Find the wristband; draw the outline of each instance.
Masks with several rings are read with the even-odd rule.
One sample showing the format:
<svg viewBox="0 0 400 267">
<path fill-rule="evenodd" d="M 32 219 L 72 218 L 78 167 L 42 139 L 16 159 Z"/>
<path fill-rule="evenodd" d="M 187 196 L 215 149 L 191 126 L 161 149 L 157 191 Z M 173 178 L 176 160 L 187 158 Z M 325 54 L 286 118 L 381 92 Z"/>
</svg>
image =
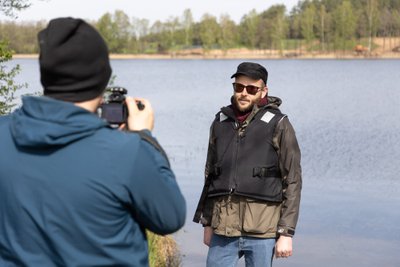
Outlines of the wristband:
<svg viewBox="0 0 400 267">
<path fill-rule="evenodd" d="M 294 236 L 295 232 L 295 231 L 291 229 L 279 228 L 278 227 L 277 233 L 280 235 L 288 236 L 290 237 Z"/>
</svg>

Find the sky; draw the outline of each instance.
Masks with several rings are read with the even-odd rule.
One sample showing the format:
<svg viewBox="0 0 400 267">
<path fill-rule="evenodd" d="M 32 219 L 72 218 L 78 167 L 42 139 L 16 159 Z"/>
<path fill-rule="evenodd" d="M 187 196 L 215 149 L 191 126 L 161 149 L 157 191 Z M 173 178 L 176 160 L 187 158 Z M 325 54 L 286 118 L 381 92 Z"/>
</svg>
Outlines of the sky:
<svg viewBox="0 0 400 267">
<path fill-rule="evenodd" d="M 147 19 L 152 23 L 158 20 L 164 22 L 168 20 L 171 16 L 178 17 L 182 16 L 184 10 L 189 8 L 192 12 L 195 22 L 200 21 L 201 17 L 206 13 L 219 17 L 220 15 L 225 14 L 229 15 L 235 22 L 239 22 L 243 15 L 247 14 L 250 10 L 254 9 L 258 12 L 264 11 L 274 4 L 284 4 L 289 11 L 300 0 L 32 0 L 32 6 L 25 10 L 17 13 L 18 16 L 17 21 L 35 21 L 44 20 L 48 21 L 53 18 L 69 16 L 92 20 L 97 20 L 107 12 L 113 13 L 116 10 L 123 10 L 128 16 L 143 19 Z M 0 15 L 0 20 L 7 19 L 2 15 Z"/>
</svg>

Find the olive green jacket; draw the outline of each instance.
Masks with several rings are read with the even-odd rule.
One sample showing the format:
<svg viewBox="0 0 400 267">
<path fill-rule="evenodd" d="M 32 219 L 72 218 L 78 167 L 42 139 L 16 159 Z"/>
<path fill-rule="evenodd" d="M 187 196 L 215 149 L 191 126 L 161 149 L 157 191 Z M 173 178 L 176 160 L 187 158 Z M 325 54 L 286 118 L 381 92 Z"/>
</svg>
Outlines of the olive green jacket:
<svg viewBox="0 0 400 267">
<path fill-rule="evenodd" d="M 276 237 L 280 234 L 290 236 L 294 235 L 299 213 L 302 182 L 300 161 L 301 155 L 299 147 L 294 130 L 287 117 L 283 117 L 278 123 L 274 132 L 273 145 L 278 154 L 280 170 L 282 175 L 283 191 L 283 197 L 284 199 L 282 203 L 273 203 L 236 195 L 234 192 L 229 195 L 210 198 L 206 197 L 209 171 L 214 169 L 214 165 L 215 138 L 211 127 L 205 174 L 206 179 L 204 191 L 205 195 L 200 201 L 197 211 L 193 220 L 201 223 L 205 226 L 213 226 L 214 233 L 226 236 L 250 236 L 264 238 L 271 238 Z M 253 110 L 244 123 L 240 126 L 239 131 L 246 131 L 247 124 L 251 123 L 255 115 L 260 110 L 256 105 Z M 268 97 L 269 102 L 268 107 L 277 108 L 281 103 L 281 99 L 274 97 Z"/>
</svg>

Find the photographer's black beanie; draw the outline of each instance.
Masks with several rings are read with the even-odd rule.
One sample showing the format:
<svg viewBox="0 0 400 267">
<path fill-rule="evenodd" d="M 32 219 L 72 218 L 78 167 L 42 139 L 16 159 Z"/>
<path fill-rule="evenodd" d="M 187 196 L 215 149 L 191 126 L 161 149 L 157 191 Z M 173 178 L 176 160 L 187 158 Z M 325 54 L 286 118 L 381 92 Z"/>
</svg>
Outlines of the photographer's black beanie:
<svg viewBox="0 0 400 267">
<path fill-rule="evenodd" d="M 91 26 L 81 19 L 67 18 L 59 18 L 50 21 L 47 27 L 38 34 L 40 50 L 40 55 L 39 59 L 41 76 L 41 82 L 44 88 L 44 95 L 61 100 L 73 102 L 81 102 L 93 99 L 102 94 L 107 85 L 111 75 L 111 69 L 109 61 L 108 49 L 105 42 L 98 32 Z"/>
</svg>

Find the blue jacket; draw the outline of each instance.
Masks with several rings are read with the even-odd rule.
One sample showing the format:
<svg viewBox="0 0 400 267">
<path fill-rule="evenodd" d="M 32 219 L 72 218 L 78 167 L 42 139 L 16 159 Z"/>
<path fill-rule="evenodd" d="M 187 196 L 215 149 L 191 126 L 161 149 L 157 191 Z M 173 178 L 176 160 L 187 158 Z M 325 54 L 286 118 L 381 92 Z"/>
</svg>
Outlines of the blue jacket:
<svg viewBox="0 0 400 267">
<path fill-rule="evenodd" d="M 0 117 L 0 266 L 148 266 L 147 245 L 144 228 L 161 235 L 173 233 L 183 226 L 186 215 L 186 207 L 185 202 L 167 160 L 153 145 L 141 138 L 138 134 L 113 130 L 94 114 L 69 103 L 44 97 L 24 97 L 22 108 L 7 116 Z"/>
</svg>

